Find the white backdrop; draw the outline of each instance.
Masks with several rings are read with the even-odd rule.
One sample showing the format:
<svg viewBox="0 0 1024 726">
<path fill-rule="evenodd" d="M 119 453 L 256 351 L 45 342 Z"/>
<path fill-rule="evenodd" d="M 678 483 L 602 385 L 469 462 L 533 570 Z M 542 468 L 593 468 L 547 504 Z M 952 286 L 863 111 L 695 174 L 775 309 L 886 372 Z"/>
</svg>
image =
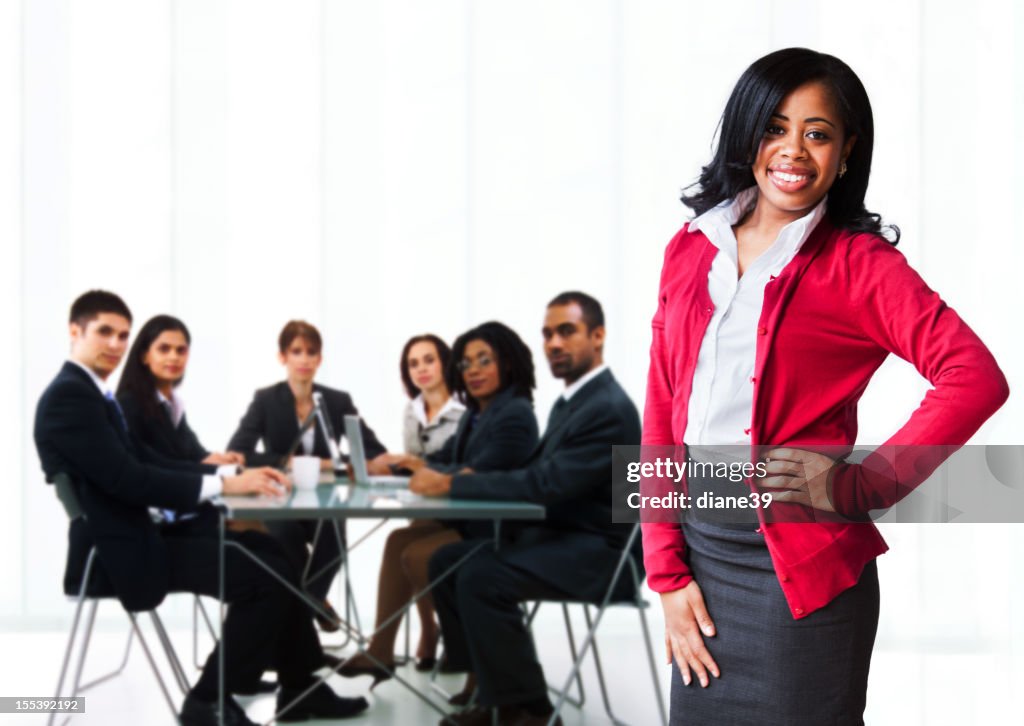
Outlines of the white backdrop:
<svg viewBox="0 0 1024 726">
<path fill-rule="evenodd" d="M 603 300 L 608 320 L 610 364 L 638 405 L 642 403 L 649 330 L 663 245 L 688 217 L 677 196 L 709 158 L 712 133 L 731 85 L 752 59 L 779 47 L 801 44 L 838 55 L 860 73 L 874 104 L 877 137 L 869 207 L 904 229 L 900 250 L 988 342 L 1016 391 L 1024 382 L 1019 273 L 1024 254 L 1007 218 L 1022 198 L 1024 157 L 1018 136 L 1024 119 L 1024 10 L 1010 0 L 944 3 L 765 1 L 703 3 L 645 0 L 452 1 L 212 0 L 11 0 L 0 3 L 0 304 L 14 347 L 0 359 L 3 457 L 10 475 L 0 529 L 0 624 L 18 628 L 63 622 L 67 605 L 55 595 L 63 565 L 65 521 L 43 481 L 30 437 L 35 400 L 67 354 L 66 313 L 72 298 L 89 287 L 110 288 L 125 296 L 139 323 L 160 311 L 179 315 L 193 330 L 193 357 L 184 391 L 193 425 L 209 447 L 222 448 L 255 388 L 280 379 L 274 340 L 285 320 L 306 317 L 325 333 L 323 383 L 347 389 L 385 442 L 398 447 L 402 394 L 397 369 L 400 346 L 411 334 L 432 330 L 450 339 L 470 325 L 495 317 L 517 329 L 534 351 L 539 370 L 538 415 L 543 420 L 558 389 L 543 363 L 539 332 L 545 301 L 561 290 L 580 287 Z M 1007 679 L 1024 676 L 1024 540 L 1020 526 L 886 527 L 894 551 L 882 559 L 883 609 L 879 646 L 916 657 L 913 678 L 954 687 L 965 673 L 937 665 L 945 654 L 979 657 Z M 927 386 L 908 365 L 890 360 L 863 399 L 861 441 L 876 444 L 903 422 Z M 1020 444 L 1024 412 L 1016 393 L 975 441 Z M 985 704 L 962 703 L 964 722 L 984 713 Z"/>
</svg>

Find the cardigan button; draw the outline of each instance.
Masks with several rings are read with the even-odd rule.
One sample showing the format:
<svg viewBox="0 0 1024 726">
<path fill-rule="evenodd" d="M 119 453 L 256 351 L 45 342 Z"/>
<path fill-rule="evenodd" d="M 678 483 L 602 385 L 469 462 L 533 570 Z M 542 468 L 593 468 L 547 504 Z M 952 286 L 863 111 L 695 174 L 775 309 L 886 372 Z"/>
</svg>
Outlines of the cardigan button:
<svg viewBox="0 0 1024 726">
<path fill-rule="evenodd" d="M 780 575 L 780 579 L 782 582 L 786 582 L 790 581 L 788 575 L 784 574 Z"/>
<path fill-rule="evenodd" d="M 803 609 L 798 607 L 794 609 L 794 613 L 797 615 L 801 615 L 805 612 L 804 611 Z"/>
<path fill-rule="evenodd" d="M 757 328 L 758 335 L 766 335 L 767 331 L 766 327 L 760 326 Z"/>
</svg>

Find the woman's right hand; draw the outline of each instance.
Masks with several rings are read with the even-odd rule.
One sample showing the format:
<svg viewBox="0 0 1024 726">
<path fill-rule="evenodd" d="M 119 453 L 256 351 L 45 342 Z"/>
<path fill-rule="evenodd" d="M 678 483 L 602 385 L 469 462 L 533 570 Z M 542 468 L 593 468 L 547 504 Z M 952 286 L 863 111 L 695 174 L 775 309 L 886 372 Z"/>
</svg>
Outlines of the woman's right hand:
<svg viewBox="0 0 1024 726">
<path fill-rule="evenodd" d="M 691 669 L 704 688 L 709 684 L 708 671 L 717 678 L 721 676 L 718 667 L 705 645 L 702 635 L 713 638 L 715 627 L 706 609 L 701 591 L 695 580 L 691 580 L 684 588 L 660 594 L 665 620 L 666 659 L 670 664 L 674 656 L 684 682 L 688 686 L 691 682 Z"/>
</svg>

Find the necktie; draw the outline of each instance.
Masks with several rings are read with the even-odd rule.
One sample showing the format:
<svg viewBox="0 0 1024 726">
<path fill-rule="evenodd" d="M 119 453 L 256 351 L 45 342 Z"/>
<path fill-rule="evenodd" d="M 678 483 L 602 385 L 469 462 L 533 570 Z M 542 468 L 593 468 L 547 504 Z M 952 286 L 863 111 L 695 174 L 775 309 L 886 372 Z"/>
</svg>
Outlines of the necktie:
<svg viewBox="0 0 1024 726">
<path fill-rule="evenodd" d="M 128 428 L 126 419 L 123 410 L 111 391 L 107 391 L 105 394 L 106 399 L 116 412 L 118 420 L 123 431 L 127 432 Z"/>
<path fill-rule="evenodd" d="M 562 396 L 560 396 L 555 403 L 550 412 L 549 416 L 547 429 L 548 431 L 552 430 L 555 425 L 560 422 L 568 411 L 568 401 Z"/>
</svg>

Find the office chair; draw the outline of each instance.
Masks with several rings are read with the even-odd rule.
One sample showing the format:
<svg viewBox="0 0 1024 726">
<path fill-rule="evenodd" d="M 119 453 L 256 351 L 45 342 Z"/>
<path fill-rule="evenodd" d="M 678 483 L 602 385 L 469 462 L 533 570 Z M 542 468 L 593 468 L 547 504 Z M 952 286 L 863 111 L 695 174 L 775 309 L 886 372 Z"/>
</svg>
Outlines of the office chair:
<svg viewBox="0 0 1024 726">
<path fill-rule="evenodd" d="M 88 602 L 89 610 L 82 635 L 82 643 L 76 666 L 70 698 L 120 674 L 125 669 L 133 639 L 137 637 L 176 723 L 178 719 L 178 711 L 137 620 L 138 612 L 125 611 L 131 623 L 128 640 L 122 660 L 118 668 L 83 684 L 82 676 L 99 602 L 114 597 L 87 595 L 88 586 L 96 559 L 96 547 L 89 551 L 81 586 L 77 595 L 69 597 L 77 604 L 54 697 L 64 697 L 63 687 L 79 630 L 83 608 Z M 178 686 L 184 695 L 189 691 L 189 683 L 157 611 L 149 609 L 148 613 Z M 53 476 L 52 483 L 70 521 L 85 516 L 80 507 L 71 477 L 63 472 Z M 47 725 L 52 726 L 57 713 L 51 713 Z"/>
<path fill-rule="evenodd" d="M 606 611 L 611 605 L 635 607 L 639 615 L 647 658 L 662 725 L 667 726 L 668 721 L 658 672 L 654 657 L 646 615 L 649 604 L 643 597 L 644 576 L 631 552 L 640 530 L 639 523 L 635 523 L 627 539 L 607 589 L 600 603 L 595 603 L 578 600 L 540 600 L 526 613 L 527 625 L 531 623 L 542 603 L 549 602 L 561 605 L 573 664 L 562 688 L 557 688 L 549 684 L 549 690 L 556 695 L 555 709 L 548 723 L 552 726 L 566 702 L 580 708 L 586 700 L 580 671 L 588 650 L 593 650 L 593 659 L 606 714 L 616 726 L 625 726 L 626 722 L 616 716 L 612 709 L 597 642 L 597 630 Z M 581 647 L 577 653 L 568 607 L 572 604 L 582 604 L 586 624 L 588 629 Z M 633 595 L 625 599 L 614 599 L 615 589 L 627 568 L 632 579 Z M 576 698 L 569 695 L 574 681 L 578 694 Z M 592 618 L 590 608 L 597 605 L 597 613 Z"/>
</svg>

